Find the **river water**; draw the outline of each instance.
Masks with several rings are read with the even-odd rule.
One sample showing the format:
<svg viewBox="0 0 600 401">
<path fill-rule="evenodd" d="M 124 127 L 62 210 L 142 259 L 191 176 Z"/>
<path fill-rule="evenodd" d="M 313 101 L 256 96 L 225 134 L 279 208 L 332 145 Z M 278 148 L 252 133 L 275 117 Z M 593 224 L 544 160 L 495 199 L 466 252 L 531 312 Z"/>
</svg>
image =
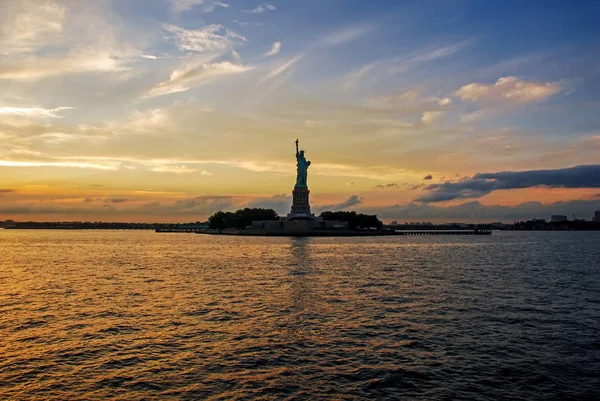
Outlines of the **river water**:
<svg viewBox="0 0 600 401">
<path fill-rule="evenodd" d="M 276 399 L 302 400 L 403 399 L 545 400 L 600 399 L 600 232 L 496 232 L 491 236 L 446 236 L 358 238 L 275 238 L 161 234 L 144 231 L 45 231 L 0 230 L 0 399 L 29 400 L 119 400 Z"/>
</svg>

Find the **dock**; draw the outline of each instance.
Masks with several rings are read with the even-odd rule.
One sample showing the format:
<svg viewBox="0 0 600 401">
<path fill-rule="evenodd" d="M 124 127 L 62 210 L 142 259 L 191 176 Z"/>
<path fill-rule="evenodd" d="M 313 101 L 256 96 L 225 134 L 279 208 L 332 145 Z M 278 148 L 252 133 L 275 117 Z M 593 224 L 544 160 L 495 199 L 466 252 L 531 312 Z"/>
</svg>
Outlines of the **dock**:
<svg viewBox="0 0 600 401">
<path fill-rule="evenodd" d="M 265 230 L 263 229 L 233 229 L 215 230 L 175 229 L 157 229 L 156 232 L 191 232 L 200 234 L 219 235 L 248 236 L 273 236 L 296 237 L 360 237 L 387 236 L 420 236 L 443 235 L 492 235 L 492 230 L 486 229 L 464 230 L 406 230 L 402 231 L 388 230 L 368 230 L 328 229 L 315 229 L 308 231 Z"/>
<path fill-rule="evenodd" d="M 155 229 L 156 234 L 157 233 L 213 233 L 211 232 L 215 230 L 210 230 L 203 228 L 187 228 L 183 227 L 185 228 L 159 228 Z"/>
<path fill-rule="evenodd" d="M 485 229 L 477 229 L 475 230 L 413 230 L 395 231 L 395 235 L 412 235 L 416 236 L 429 235 L 491 235 L 493 230 Z"/>
</svg>

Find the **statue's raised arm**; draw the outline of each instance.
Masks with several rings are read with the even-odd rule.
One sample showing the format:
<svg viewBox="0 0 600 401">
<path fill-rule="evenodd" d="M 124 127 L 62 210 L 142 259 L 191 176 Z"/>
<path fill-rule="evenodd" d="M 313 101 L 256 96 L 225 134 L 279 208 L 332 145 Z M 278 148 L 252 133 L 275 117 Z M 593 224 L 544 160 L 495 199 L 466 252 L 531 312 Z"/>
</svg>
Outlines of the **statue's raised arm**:
<svg viewBox="0 0 600 401">
<path fill-rule="evenodd" d="M 297 138 L 295 142 L 296 146 L 296 155 L 298 155 L 299 151 L 299 146 L 298 148 L 299 142 L 299 141 Z"/>
</svg>

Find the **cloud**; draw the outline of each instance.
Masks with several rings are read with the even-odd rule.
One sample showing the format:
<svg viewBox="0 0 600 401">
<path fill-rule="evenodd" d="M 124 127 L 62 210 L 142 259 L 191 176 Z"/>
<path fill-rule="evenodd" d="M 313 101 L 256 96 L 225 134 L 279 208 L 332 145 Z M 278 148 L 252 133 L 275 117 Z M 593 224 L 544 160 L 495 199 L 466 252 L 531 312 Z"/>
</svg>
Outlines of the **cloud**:
<svg viewBox="0 0 600 401">
<path fill-rule="evenodd" d="M 392 220 L 420 220 L 424 219 L 438 221 L 454 222 L 458 221 L 467 222 L 488 222 L 499 221 L 510 222 L 524 220 L 529 220 L 533 218 L 547 218 L 551 215 L 556 214 L 570 215 L 574 213 L 578 216 L 585 216 L 588 220 L 592 217 L 594 210 L 598 210 L 598 200 L 574 200 L 544 204 L 540 202 L 525 202 L 514 206 L 494 205 L 484 205 L 477 201 L 473 201 L 454 206 L 444 207 L 423 203 L 410 203 L 385 206 L 361 207 L 360 212 L 371 214 L 377 214 L 380 219 Z"/>
<path fill-rule="evenodd" d="M 266 11 L 273 11 L 277 8 L 274 5 L 266 3 L 264 3 L 252 9 L 243 10 L 245 11 L 243 12 L 254 14 L 262 13 Z"/>
<path fill-rule="evenodd" d="M 162 165 L 164 166 L 159 166 L 151 168 L 150 170 L 156 172 L 160 172 L 178 174 L 187 174 L 192 173 L 197 171 L 197 169 L 194 169 L 186 166 L 176 165 Z"/>
<path fill-rule="evenodd" d="M 306 56 L 306 54 L 300 54 L 273 68 L 264 76 L 259 80 L 258 85 L 268 81 L 272 80 L 285 72 L 289 71 L 296 63 Z"/>
<path fill-rule="evenodd" d="M 286 215 L 290 212 L 291 208 L 292 200 L 292 196 L 284 194 L 278 194 L 270 197 L 256 198 L 248 203 L 243 207 L 256 208 L 263 208 L 272 209 L 276 211 L 279 215 Z"/>
<path fill-rule="evenodd" d="M 68 74 L 78 74 L 94 72 L 120 72 L 129 70 L 125 65 L 126 57 L 122 57 L 116 52 L 108 50 L 83 50 L 79 51 L 75 51 L 63 56 L 52 56 L 33 58 L 19 58 L 7 60 L 0 65 L 0 80 L 33 80 L 51 76 L 56 76 Z"/>
<path fill-rule="evenodd" d="M 6 160 L 0 159 L 0 166 L 9 167 L 56 167 L 79 168 L 97 169 L 98 170 L 114 171 L 119 169 L 121 164 L 120 162 L 110 161 L 103 161 L 91 162 L 75 159 L 66 161 L 52 160 Z"/>
<path fill-rule="evenodd" d="M 438 202 L 458 199 L 479 198 L 497 190 L 518 189 L 540 186 L 571 188 L 600 188 L 600 165 L 584 165 L 567 168 L 551 170 L 539 170 L 491 173 L 479 173 L 470 178 L 466 178 L 456 182 L 447 182 L 429 185 L 425 189 L 430 192 L 416 200 L 423 202 Z"/>
<path fill-rule="evenodd" d="M 445 112 L 443 111 L 427 111 L 422 113 L 421 122 L 425 125 L 431 125 L 436 123 L 437 122 L 444 116 Z"/>
<path fill-rule="evenodd" d="M 208 195 L 181 199 L 173 201 L 152 201 L 141 204 L 133 199 L 113 198 L 97 199 L 102 202 L 102 206 L 96 206 L 92 198 L 84 198 L 85 207 L 73 207 L 69 205 L 49 205 L 45 203 L 25 204 L 0 204 L 0 213 L 23 215 L 27 216 L 35 214 L 91 215 L 97 218 L 101 216 L 114 216 L 125 217 L 133 215 L 150 216 L 184 216 L 195 219 L 207 216 L 219 210 L 231 210 L 239 206 L 239 202 L 231 196 L 215 196 Z"/>
<path fill-rule="evenodd" d="M 230 196 L 220 196 L 207 195 L 191 198 L 177 200 L 169 204 L 162 204 L 158 202 L 148 205 L 147 208 L 161 213 L 176 213 L 180 212 L 187 213 L 197 213 L 200 215 L 205 215 L 213 213 L 220 210 L 230 210 L 236 207 L 237 204 L 234 198 Z"/>
<path fill-rule="evenodd" d="M 542 101 L 558 93 L 564 89 L 564 85 L 559 82 L 527 82 L 513 76 L 499 78 L 495 84 L 471 83 L 460 88 L 454 95 L 467 102 L 505 102 L 514 104 L 518 104 Z"/>
<path fill-rule="evenodd" d="M 70 107 L 63 107 L 65 106 L 51 109 L 39 108 L 35 107 L 31 108 L 15 107 L 0 107 L 0 115 L 12 115 L 24 117 L 36 117 L 63 118 L 56 113 L 65 110 L 73 110 L 76 108 Z"/>
<path fill-rule="evenodd" d="M 187 29 L 171 24 L 164 24 L 163 29 L 169 34 L 166 39 L 173 41 L 180 50 L 191 52 L 204 52 L 208 51 L 217 52 L 231 48 L 237 43 L 246 42 L 246 38 L 218 24 L 207 25 L 198 29 Z"/>
<path fill-rule="evenodd" d="M 254 69 L 254 67 L 245 65 L 231 63 L 226 61 L 215 63 L 206 63 L 187 65 L 183 69 L 174 71 L 168 81 L 161 82 L 156 85 L 147 92 L 146 97 L 151 97 L 164 95 L 172 93 L 187 91 L 192 86 L 211 81 L 230 75 L 233 75 L 249 71 Z"/>
<path fill-rule="evenodd" d="M 334 46 L 342 44 L 353 40 L 365 34 L 370 31 L 371 27 L 367 25 L 361 25 L 348 28 L 338 31 L 332 33 L 324 37 L 322 41 L 322 45 L 327 46 Z"/>
<path fill-rule="evenodd" d="M 338 204 L 318 205 L 314 209 L 320 211 L 337 211 L 345 209 L 362 203 L 363 199 L 357 195 L 351 195 L 344 201 Z"/>
<path fill-rule="evenodd" d="M 406 72 L 422 64 L 451 56 L 464 48 L 470 44 L 473 40 L 467 40 L 455 44 L 434 49 L 429 51 L 421 52 L 411 56 L 403 56 L 371 62 L 362 66 L 361 67 L 346 74 L 342 82 L 342 88 L 349 89 L 357 86 L 360 84 L 373 85 L 381 80 L 402 72 Z M 439 99 L 439 106 L 445 106 L 450 104 L 447 99 Z"/>
<path fill-rule="evenodd" d="M 434 177 L 430 174 L 426 176 L 422 179 L 425 180 L 432 180 L 433 178 Z"/>
<path fill-rule="evenodd" d="M 169 0 L 171 11 L 175 14 L 180 14 L 184 12 L 191 11 L 194 7 L 198 7 L 202 12 L 210 12 L 214 11 L 216 7 L 222 7 L 226 8 L 230 6 L 226 3 L 218 1 L 204 0 Z"/>
<path fill-rule="evenodd" d="M 0 188 L 0 196 L 4 195 L 3 194 L 9 193 L 13 193 L 16 192 L 12 189 L 6 189 Z"/>
<path fill-rule="evenodd" d="M 394 183 L 389 183 L 385 185 L 377 185 L 372 188 L 377 189 L 382 189 L 395 188 L 399 188 L 401 187 L 400 184 Z"/>
<path fill-rule="evenodd" d="M 66 13 L 65 7 L 59 5 L 54 1 L 46 0 L 42 1 L 36 0 L 21 0 L 17 1 L 6 1 L 2 2 L 0 17 L 0 54 L 10 54 L 31 52 L 51 42 L 63 32 Z"/>
<path fill-rule="evenodd" d="M 264 56 L 265 57 L 269 57 L 277 54 L 280 53 L 281 49 L 281 42 L 277 41 L 275 42 L 274 42 L 271 48 Z"/>
</svg>

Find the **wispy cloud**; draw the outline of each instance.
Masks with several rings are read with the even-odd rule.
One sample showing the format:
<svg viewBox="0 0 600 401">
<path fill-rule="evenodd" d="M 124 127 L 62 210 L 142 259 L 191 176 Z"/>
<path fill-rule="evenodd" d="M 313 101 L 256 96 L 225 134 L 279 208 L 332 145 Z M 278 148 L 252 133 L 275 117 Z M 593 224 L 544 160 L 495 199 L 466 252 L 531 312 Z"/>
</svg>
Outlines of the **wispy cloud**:
<svg viewBox="0 0 600 401">
<path fill-rule="evenodd" d="M 166 173 L 181 174 L 186 174 L 193 173 L 197 171 L 197 169 L 194 169 L 187 166 L 175 165 L 165 165 L 161 166 L 157 166 L 150 169 L 151 171 L 158 172 Z"/>
<path fill-rule="evenodd" d="M 183 165 L 171 165 L 168 164 L 156 166 L 151 168 L 150 171 L 157 172 L 177 174 L 188 174 L 192 173 L 199 172 L 200 175 L 205 176 L 212 176 L 212 174 L 206 170 L 200 170 Z"/>
<path fill-rule="evenodd" d="M 466 102 L 502 102 L 518 104 L 541 101 L 546 99 L 560 92 L 565 87 L 559 82 L 531 82 L 525 81 L 513 76 L 506 76 L 498 79 L 495 84 L 472 83 L 464 86 L 453 94 Z"/>
<path fill-rule="evenodd" d="M 162 28 L 170 34 L 166 37 L 174 43 L 181 50 L 191 52 L 221 51 L 229 48 L 233 48 L 235 44 L 247 41 L 246 38 L 218 24 L 213 24 L 204 26 L 198 29 L 187 29 L 171 24 L 165 24 Z"/>
<path fill-rule="evenodd" d="M 361 36 L 365 35 L 367 33 L 371 30 L 371 26 L 367 25 L 360 25 L 333 32 L 323 38 L 321 44 L 325 46 L 333 46 L 342 44 L 356 39 Z"/>
<path fill-rule="evenodd" d="M 77 74 L 93 72 L 119 72 L 126 71 L 128 68 L 125 63 L 127 59 L 119 56 L 118 53 L 112 52 L 108 50 L 86 50 L 71 53 L 62 57 L 54 56 L 32 58 L 19 58 L 4 62 L 0 66 L 0 80 L 34 80 L 46 77 L 70 74 Z"/>
<path fill-rule="evenodd" d="M 269 57 L 280 53 L 282 44 L 278 41 L 277 41 L 275 42 L 274 42 L 271 48 L 264 56 L 265 57 Z"/>
<path fill-rule="evenodd" d="M 221 7 L 228 8 L 229 6 L 228 4 L 220 1 L 210 0 L 168 0 L 170 4 L 171 11 L 175 14 L 180 14 L 184 12 L 190 11 L 195 7 L 199 8 L 203 12 L 210 12 L 214 11 L 217 7 Z"/>
<path fill-rule="evenodd" d="M 42 161 L 28 160 L 30 161 L 8 160 L 4 160 L 0 159 L 0 166 L 9 167 L 58 167 L 81 168 L 103 170 L 118 170 L 120 167 L 120 162 L 108 161 L 100 162 L 92 162 L 72 160 L 68 161 L 48 160 Z"/>
<path fill-rule="evenodd" d="M 467 40 L 449 46 L 439 47 L 429 51 L 418 53 L 412 56 L 405 57 L 405 56 L 376 61 L 366 64 L 348 73 L 344 78 L 342 84 L 342 88 L 349 89 L 355 87 L 362 83 L 372 84 L 395 74 L 408 71 L 424 63 L 430 62 L 451 56 L 464 48 L 470 44 L 473 40 Z"/>
<path fill-rule="evenodd" d="M 0 107 L 0 115 L 14 115 L 26 117 L 40 117 L 59 118 L 63 117 L 56 113 L 66 110 L 74 110 L 74 107 L 61 107 L 50 109 L 41 108 L 33 107 L 35 108 L 12 107 Z"/>
<path fill-rule="evenodd" d="M 255 68 L 247 65 L 236 64 L 226 61 L 215 63 L 206 63 L 187 65 L 182 69 L 174 71 L 168 80 L 157 84 L 146 93 L 146 97 L 152 97 L 164 95 L 172 93 L 187 91 L 192 86 L 211 81 L 227 76 L 246 72 Z"/>
<path fill-rule="evenodd" d="M 287 72 L 299 61 L 306 56 L 306 53 L 296 56 L 278 65 L 273 68 L 264 76 L 259 80 L 258 85 L 263 83 L 274 79 L 286 72 Z"/>
<path fill-rule="evenodd" d="M 274 5 L 266 3 L 265 3 L 251 9 L 244 10 L 244 12 L 254 14 L 262 13 L 268 11 L 273 11 L 277 8 Z"/>
<path fill-rule="evenodd" d="M 6 1 L 2 3 L 0 17 L 0 54 L 13 54 L 33 51 L 53 41 L 63 32 L 66 13 L 66 8 L 53 1 L 21 0 L 17 1 Z"/>
</svg>

